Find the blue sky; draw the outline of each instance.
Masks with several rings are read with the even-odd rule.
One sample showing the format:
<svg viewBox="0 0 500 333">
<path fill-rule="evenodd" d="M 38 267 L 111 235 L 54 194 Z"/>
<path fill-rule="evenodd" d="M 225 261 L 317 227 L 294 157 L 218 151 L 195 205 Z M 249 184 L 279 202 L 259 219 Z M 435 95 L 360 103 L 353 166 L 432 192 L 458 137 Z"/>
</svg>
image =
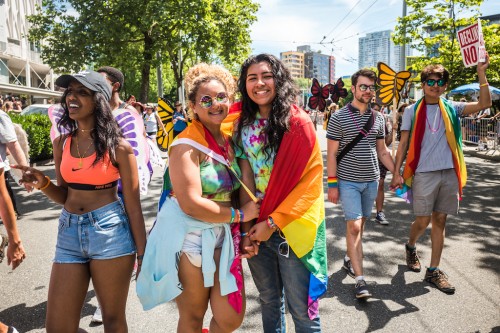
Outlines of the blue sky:
<svg viewBox="0 0 500 333">
<path fill-rule="evenodd" d="M 257 14 L 258 20 L 251 28 L 252 46 L 252 53 L 270 53 L 279 57 L 280 52 L 294 50 L 301 45 L 311 45 L 312 50 L 320 50 L 324 54 L 333 55 L 337 58 L 336 76 L 349 75 L 357 70 L 358 48 L 358 38 L 362 37 L 371 32 L 393 29 L 396 24 L 396 18 L 402 14 L 402 0 L 256 0 L 261 6 Z M 485 0 L 481 8 L 482 15 L 500 14 L 499 0 Z M 324 44 L 319 43 L 324 39 Z"/>
</svg>

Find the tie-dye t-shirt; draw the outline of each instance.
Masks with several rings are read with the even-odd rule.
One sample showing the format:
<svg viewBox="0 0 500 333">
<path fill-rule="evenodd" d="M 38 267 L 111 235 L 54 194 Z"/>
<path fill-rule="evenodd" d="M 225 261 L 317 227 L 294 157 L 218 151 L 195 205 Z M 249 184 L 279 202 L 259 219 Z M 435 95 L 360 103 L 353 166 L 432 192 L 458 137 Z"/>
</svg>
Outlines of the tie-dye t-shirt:
<svg viewBox="0 0 500 333">
<path fill-rule="evenodd" d="M 230 201 L 232 191 L 238 189 L 240 185 L 239 181 L 234 177 L 225 165 L 213 159 L 207 155 L 205 159 L 200 164 L 200 173 L 202 188 L 202 196 L 215 201 Z M 235 157 L 231 163 L 232 167 L 238 175 L 238 177 L 241 177 L 241 172 Z"/>
<path fill-rule="evenodd" d="M 263 148 L 267 138 L 264 130 L 268 123 L 267 119 L 261 118 L 260 113 L 256 113 L 256 119 L 253 124 L 242 129 L 242 146 L 245 154 L 244 155 L 248 160 L 252 168 L 256 185 L 256 196 L 260 198 L 264 197 L 270 178 L 272 169 L 274 164 L 275 152 L 272 151 L 268 160 Z"/>
</svg>

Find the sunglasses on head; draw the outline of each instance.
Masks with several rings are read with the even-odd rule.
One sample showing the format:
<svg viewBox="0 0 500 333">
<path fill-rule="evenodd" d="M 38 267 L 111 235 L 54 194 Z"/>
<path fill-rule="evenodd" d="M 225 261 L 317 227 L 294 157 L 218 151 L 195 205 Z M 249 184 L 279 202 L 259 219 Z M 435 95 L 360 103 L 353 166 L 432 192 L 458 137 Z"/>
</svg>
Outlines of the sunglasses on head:
<svg viewBox="0 0 500 333">
<path fill-rule="evenodd" d="M 374 85 L 370 85 L 360 84 L 359 87 L 360 90 L 363 91 L 363 92 L 368 90 L 368 89 L 373 92 L 374 91 L 376 90 L 376 86 Z"/>
<path fill-rule="evenodd" d="M 445 79 L 442 78 L 437 80 L 433 79 L 428 79 L 424 82 L 429 86 L 432 87 L 437 83 L 438 88 L 439 87 L 442 87 L 447 83 Z"/>
<path fill-rule="evenodd" d="M 228 97 L 226 93 L 225 92 L 221 92 L 216 95 L 216 96 L 212 98 L 211 96 L 207 95 L 202 96 L 200 99 L 200 107 L 209 109 L 208 108 L 212 107 L 214 100 L 218 103 L 225 103 L 228 101 Z"/>
</svg>

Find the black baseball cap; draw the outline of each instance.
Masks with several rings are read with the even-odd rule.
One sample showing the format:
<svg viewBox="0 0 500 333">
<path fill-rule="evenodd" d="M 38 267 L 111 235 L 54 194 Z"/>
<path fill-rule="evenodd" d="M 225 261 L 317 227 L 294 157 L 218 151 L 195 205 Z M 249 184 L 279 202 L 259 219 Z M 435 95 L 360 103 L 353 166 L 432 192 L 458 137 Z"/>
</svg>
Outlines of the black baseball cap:
<svg viewBox="0 0 500 333">
<path fill-rule="evenodd" d="M 107 101 L 109 101 L 111 97 L 111 88 L 109 84 L 103 76 L 97 72 L 89 70 L 85 70 L 73 75 L 67 74 L 61 76 L 56 79 L 55 84 L 60 87 L 67 88 L 72 80 L 75 80 L 79 82 L 84 86 L 92 91 L 96 92 L 100 92 L 104 96 Z"/>
</svg>

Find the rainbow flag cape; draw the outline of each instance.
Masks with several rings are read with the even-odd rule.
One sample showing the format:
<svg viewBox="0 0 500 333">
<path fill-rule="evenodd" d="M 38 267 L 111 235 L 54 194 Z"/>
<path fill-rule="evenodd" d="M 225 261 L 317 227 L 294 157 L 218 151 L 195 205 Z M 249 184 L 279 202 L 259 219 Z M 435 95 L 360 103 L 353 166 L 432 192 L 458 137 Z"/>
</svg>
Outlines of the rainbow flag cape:
<svg viewBox="0 0 500 333">
<path fill-rule="evenodd" d="M 276 157 L 267 190 L 261 205 L 260 215 L 257 221 L 264 221 L 270 215 L 285 236 L 291 248 L 297 256 L 310 272 L 310 277 L 308 303 L 308 315 L 313 320 L 319 313 L 319 298 L 327 291 L 327 257 L 323 181 L 323 162 L 320 147 L 313 124 L 309 116 L 302 110 L 293 105 L 290 123 L 290 129 L 284 136 Z M 231 110 L 229 115 L 235 114 L 242 104 L 236 103 Z M 227 120 L 234 123 L 234 118 Z"/>
<path fill-rule="evenodd" d="M 397 195 L 410 202 L 412 198 L 411 189 L 415 172 L 419 163 L 421 148 L 421 143 L 425 132 L 427 109 L 425 99 L 421 98 L 415 105 L 415 112 L 412 119 L 412 126 L 410 132 L 410 142 L 406 160 L 406 164 L 403 173 L 404 184 L 403 189 L 396 191 Z M 459 196 L 462 197 L 462 190 L 466 183 L 467 177 L 467 172 L 462 147 L 462 137 L 460 120 L 452 104 L 441 97 L 439 101 L 439 105 L 444 124 L 446 138 L 452 154 L 454 169 L 458 179 L 459 189 Z"/>
<path fill-rule="evenodd" d="M 181 144 L 187 144 L 202 152 L 221 163 L 229 167 L 228 164 L 215 140 L 199 120 L 193 120 L 192 124 L 189 126 L 177 136 L 169 147 L 169 154 L 172 147 Z M 233 244 L 235 253 L 235 258 L 229 270 L 235 278 L 238 290 L 232 293 L 228 294 L 228 301 L 238 314 L 242 311 L 242 303 L 243 273 L 240 255 L 239 246 L 241 240 L 240 227 L 238 222 L 231 224 L 231 232 L 233 240 Z M 158 210 L 159 212 L 167 197 L 172 194 L 172 185 L 170 180 L 168 168 L 166 168 L 163 178 L 164 178 L 163 187 L 159 202 Z"/>
</svg>

